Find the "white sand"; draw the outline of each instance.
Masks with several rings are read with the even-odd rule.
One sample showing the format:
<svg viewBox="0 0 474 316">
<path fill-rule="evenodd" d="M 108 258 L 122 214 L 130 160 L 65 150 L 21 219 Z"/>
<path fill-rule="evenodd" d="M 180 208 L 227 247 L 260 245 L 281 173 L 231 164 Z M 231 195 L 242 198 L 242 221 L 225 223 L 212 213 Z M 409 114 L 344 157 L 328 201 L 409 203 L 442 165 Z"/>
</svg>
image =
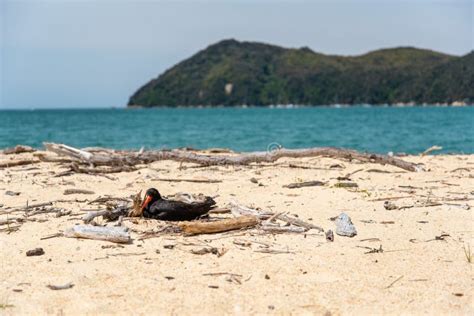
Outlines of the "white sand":
<svg viewBox="0 0 474 316">
<path fill-rule="evenodd" d="M 43 163 L 0 170 L 0 213 L 5 213 L 5 208 L 62 199 L 91 199 L 108 194 L 124 197 L 154 186 L 164 195 L 186 192 L 220 195 L 215 199 L 220 207 L 232 200 L 277 212 L 287 211 L 324 228 L 335 230 L 335 223 L 328 219 L 344 211 L 351 217 L 358 231 L 354 238 L 336 236 L 333 243 L 326 242 L 324 235 L 311 231 L 306 234 L 260 235 L 248 232 L 187 237 L 165 236 L 139 241 L 136 233 L 132 233 L 133 243 L 122 248 L 101 248 L 113 244 L 100 241 L 71 239 L 62 237 L 44 240 L 40 238 L 63 230 L 81 221 L 81 208 L 91 208 L 85 203 L 71 202 L 54 204 L 74 212 L 71 216 L 38 215 L 33 218 L 48 219 L 44 222 L 25 222 L 17 232 L 0 232 L 1 269 L 0 313 L 5 314 L 214 314 L 387 314 L 473 314 L 473 265 L 467 262 L 463 248 L 469 245 L 474 253 L 473 225 L 474 191 L 474 156 L 454 156 L 408 157 L 404 159 L 427 164 L 429 172 L 409 173 L 391 166 L 349 163 L 325 158 L 281 160 L 275 165 L 258 168 L 238 167 L 223 167 L 179 169 L 176 162 L 158 162 L 138 171 L 111 175 L 115 181 L 100 176 L 78 175 L 59 178 L 51 176 L 62 168 L 57 164 Z M 439 200 L 443 205 L 387 211 L 383 206 L 384 201 L 370 201 L 376 198 L 406 196 L 392 201 L 400 206 Z M 224 256 L 191 254 L 189 250 L 199 248 L 186 243 L 205 244 L 229 250 Z M 223 183 L 173 183 L 150 180 L 157 177 L 222 179 Z M 358 190 L 335 188 L 336 178 L 361 168 L 352 178 L 360 185 Z M 311 180 L 329 181 L 327 186 L 290 189 L 281 186 L 293 182 Z M 139 220 L 138 225 L 125 220 L 124 224 L 145 231 L 157 225 L 154 220 Z M 256 252 L 263 246 L 257 242 L 270 243 L 272 249 L 289 250 L 287 254 L 268 254 Z M 95 195 L 62 195 L 66 187 L 93 190 Z M 61 285 L 72 281 L 74 288 L 55 291 L 46 288 L 48 284 Z M 26 257 L 25 251 L 41 246 L 45 252 L 44 256 Z M 235 273 L 241 284 L 227 276 L 206 276 L 202 274 L 217 272 Z M 0 161 L 25 159 L 32 154 L 0 156 Z M 321 169 L 307 169 L 287 168 L 288 162 Z M 384 253 L 365 254 L 369 249 L 360 247 L 378 248 L 381 244 Z M 233 244 L 237 239 L 253 242 L 249 248 Z M 334 163 L 343 164 L 345 169 L 328 169 Z M 7 190 L 21 192 L 19 196 L 4 195 Z M 381 169 L 391 173 L 372 173 L 367 169 Z M 432 240 L 444 233 L 450 234 L 443 240 Z M 471 206 L 470 210 L 446 203 Z M 250 182 L 251 177 L 256 178 L 263 186 Z M 22 213 L 12 213 L 8 217 L 19 217 Z M 164 249 L 169 244 L 175 245 L 174 249 Z M 125 253 L 134 255 L 106 256 Z"/>
</svg>

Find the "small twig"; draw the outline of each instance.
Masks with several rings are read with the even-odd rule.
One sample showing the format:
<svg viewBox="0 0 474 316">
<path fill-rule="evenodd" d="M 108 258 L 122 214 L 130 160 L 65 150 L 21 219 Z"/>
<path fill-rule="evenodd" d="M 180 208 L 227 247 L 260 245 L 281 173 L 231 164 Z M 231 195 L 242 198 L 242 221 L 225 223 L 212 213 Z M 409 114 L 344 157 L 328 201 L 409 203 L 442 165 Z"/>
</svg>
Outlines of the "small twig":
<svg viewBox="0 0 474 316">
<path fill-rule="evenodd" d="M 60 290 L 69 289 L 73 287 L 74 285 L 74 284 L 70 282 L 64 285 L 47 285 L 48 288 L 52 290 Z"/>
<path fill-rule="evenodd" d="M 404 275 L 401 276 L 395 280 L 386 287 L 384 288 L 387 289 L 388 289 L 392 287 L 393 285 L 404 277 Z"/>
</svg>

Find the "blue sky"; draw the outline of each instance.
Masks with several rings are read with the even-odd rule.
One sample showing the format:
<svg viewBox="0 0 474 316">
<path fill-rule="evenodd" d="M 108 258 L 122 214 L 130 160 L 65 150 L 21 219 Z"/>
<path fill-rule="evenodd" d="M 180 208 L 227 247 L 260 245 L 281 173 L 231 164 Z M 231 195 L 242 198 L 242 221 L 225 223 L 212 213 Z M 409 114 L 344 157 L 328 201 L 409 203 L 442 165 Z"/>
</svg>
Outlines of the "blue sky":
<svg viewBox="0 0 474 316">
<path fill-rule="evenodd" d="M 316 51 L 328 54 L 351 55 L 364 53 L 375 49 L 398 46 L 412 46 L 431 49 L 455 55 L 463 55 L 473 49 L 473 21 L 474 9 L 472 0 L 391 0 L 272 1 L 268 0 L 240 1 L 162 1 L 82 0 L 18 1 L 0 0 L 0 42 L 1 46 L 0 67 L 0 108 L 55 108 L 124 106 L 132 93 L 142 85 L 176 63 L 213 43 L 226 38 L 265 42 L 288 47 L 307 46 Z"/>
</svg>

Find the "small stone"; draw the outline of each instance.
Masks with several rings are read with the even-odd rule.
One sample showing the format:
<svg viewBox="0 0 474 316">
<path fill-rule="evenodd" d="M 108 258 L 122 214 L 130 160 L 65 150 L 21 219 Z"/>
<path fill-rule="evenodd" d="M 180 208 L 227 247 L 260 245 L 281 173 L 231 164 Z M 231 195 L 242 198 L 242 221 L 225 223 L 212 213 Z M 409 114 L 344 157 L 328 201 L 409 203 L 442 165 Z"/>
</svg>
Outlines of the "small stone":
<svg viewBox="0 0 474 316">
<path fill-rule="evenodd" d="M 5 195 L 13 196 L 17 196 L 20 195 L 20 192 L 7 191 L 6 190 Z"/>
<path fill-rule="evenodd" d="M 253 176 L 250 180 L 251 182 L 257 184 L 258 182 L 259 181 L 255 178 Z"/>
<path fill-rule="evenodd" d="M 267 280 L 271 278 L 270 277 L 267 273 L 265 276 L 265 280 L 266 278 Z"/>
<path fill-rule="evenodd" d="M 399 208 L 393 203 L 389 201 L 385 201 L 384 204 L 384 208 L 387 210 L 395 210 Z"/>
<path fill-rule="evenodd" d="M 334 234 L 332 230 L 328 230 L 325 234 L 326 236 L 326 240 L 329 242 L 333 242 L 334 240 Z"/>
<path fill-rule="evenodd" d="M 42 249 L 44 248 L 34 248 L 36 249 L 29 250 L 26 252 L 26 256 L 40 256 L 45 254 L 44 250 Z"/>
<path fill-rule="evenodd" d="M 345 213 L 341 213 L 335 220 L 336 224 L 336 234 L 342 236 L 352 237 L 358 234 L 355 227 L 352 222 L 350 217 L 346 214 Z"/>
</svg>

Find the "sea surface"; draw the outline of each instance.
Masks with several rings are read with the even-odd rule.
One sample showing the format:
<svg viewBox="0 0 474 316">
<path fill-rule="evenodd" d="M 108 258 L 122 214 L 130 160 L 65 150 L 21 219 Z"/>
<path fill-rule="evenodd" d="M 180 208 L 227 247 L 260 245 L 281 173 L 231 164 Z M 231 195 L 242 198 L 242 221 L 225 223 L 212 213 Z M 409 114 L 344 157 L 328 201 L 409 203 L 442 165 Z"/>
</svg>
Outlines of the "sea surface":
<svg viewBox="0 0 474 316">
<path fill-rule="evenodd" d="M 394 152 L 419 153 L 434 145 L 443 146 L 441 153 L 474 153 L 474 107 L 414 107 L 406 108 L 384 107 L 357 107 L 341 108 L 318 107 L 289 109 L 269 108 L 213 108 L 108 109 L 46 110 L 13 111 L 9 110 L 0 110 L 0 148 L 23 144 L 41 148 L 44 141 L 63 143 L 79 147 L 100 146 L 120 149 L 163 148 L 191 147 L 196 148 L 224 147 L 239 151 L 265 151 L 281 146 L 288 148 L 298 148 L 324 146 L 335 146 L 380 153 Z"/>
</svg>

